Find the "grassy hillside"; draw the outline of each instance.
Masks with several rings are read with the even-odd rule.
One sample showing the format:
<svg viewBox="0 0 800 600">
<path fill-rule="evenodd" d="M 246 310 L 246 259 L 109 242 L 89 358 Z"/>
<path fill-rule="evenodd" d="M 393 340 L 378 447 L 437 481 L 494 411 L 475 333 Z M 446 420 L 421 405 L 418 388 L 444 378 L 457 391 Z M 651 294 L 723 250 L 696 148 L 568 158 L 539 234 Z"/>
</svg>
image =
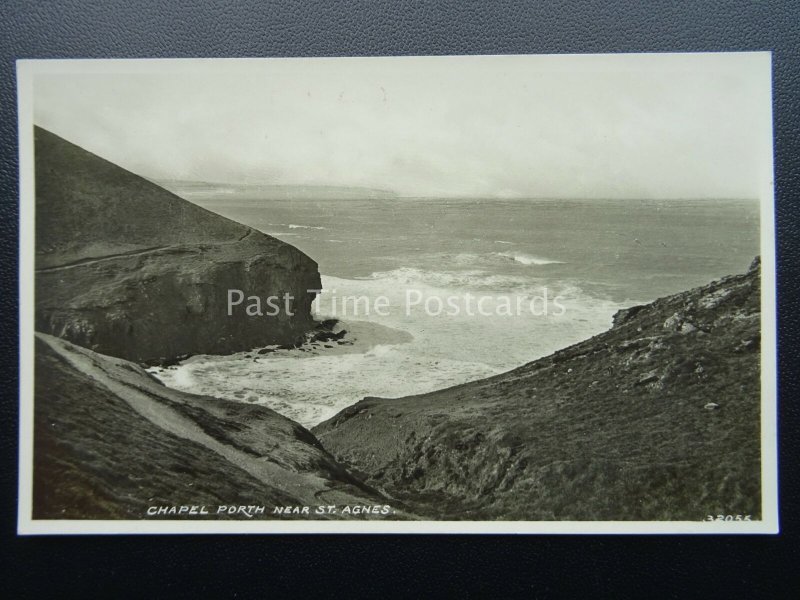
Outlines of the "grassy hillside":
<svg viewBox="0 0 800 600">
<path fill-rule="evenodd" d="M 700 288 L 619 312 L 610 331 L 499 376 L 423 395 L 397 399 L 367 398 L 313 429 L 325 447 L 369 482 L 404 500 L 419 514 L 436 519 L 604 520 L 700 520 L 711 514 L 749 514 L 756 520 L 760 514 L 760 274 L 757 260 L 747 274 L 728 277 Z"/>
<path fill-rule="evenodd" d="M 134 364 L 94 353 L 50 336 L 37 334 L 35 408 L 33 517 L 39 519 L 145 519 L 148 505 L 206 505 L 214 511 L 218 505 L 264 505 L 268 508 L 260 518 L 273 518 L 272 506 L 336 504 L 389 504 L 387 499 L 359 481 L 329 455 L 309 431 L 265 407 L 182 393 L 166 388 Z"/>
<path fill-rule="evenodd" d="M 35 127 L 35 165 L 37 268 L 56 266 L 84 259 L 171 245 L 223 242 L 243 237 L 251 228 L 222 217 L 184 200 L 153 183 L 81 148 L 43 129 Z M 264 235 L 265 241 L 277 246 L 282 243 Z"/>
</svg>

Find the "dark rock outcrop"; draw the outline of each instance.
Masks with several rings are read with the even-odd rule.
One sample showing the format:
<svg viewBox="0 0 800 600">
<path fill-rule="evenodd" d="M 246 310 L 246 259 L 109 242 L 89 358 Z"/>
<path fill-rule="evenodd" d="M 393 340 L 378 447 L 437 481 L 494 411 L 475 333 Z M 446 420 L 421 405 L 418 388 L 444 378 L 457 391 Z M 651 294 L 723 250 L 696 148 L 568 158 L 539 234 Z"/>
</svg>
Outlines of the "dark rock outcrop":
<svg viewBox="0 0 800 600">
<path fill-rule="evenodd" d="M 325 447 L 375 486 L 406 501 L 417 514 L 436 519 L 603 520 L 701 520 L 715 514 L 749 514 L 754 521 L 760 517 L 760 270 L 756 260 L 748 273 L 724 278 L 708 285 L 621 312 L 609 331 L 504 374 L 427 394 L 399 399 L 367 398 L 312 429 Z"/>
<path fill-rule="evenodd" d="M 316 263 L 296 248 L 192 204 L 154 184 L 37 127 L 35 134 L 36 232 L 36 328 L 102 353 L 142 362 L 159 362 L 194 353 L 226 353 L 268 344 L 291 344 L 314 327 L 309 310 L 315 295 L 307 291 L 321 287 Z M 228 289 L 262 297 L 292 295 L 291 316 L 283 309 L 275 316 L 246 316 L 243 305 L 227 316 Z"/>
<path fill-rule="evenodd" d="M 219 505 L 265 506 L 265 510 L 253 518 L 276 518 L 271 509 L 276 506 L 353 505 L 371 506 L 392 504 L 388 499 L 364 484 L 333 459 L 309 431 L 266 407 L 188 394 L 166 388 L 134 363 L 101 355 L 49 335 L 37 334 L 35 371 L 33 519 L 143 519 L 149 506 L 206 505 L 209 515 L 182 515 L 178 518 L 249 518 L 243 515 L 217 514 Z M 349 518 L 345 515 L 288 515 L 292 518 Z M 399 511 L 391 518 L 409 518 Z"/>
</svg>

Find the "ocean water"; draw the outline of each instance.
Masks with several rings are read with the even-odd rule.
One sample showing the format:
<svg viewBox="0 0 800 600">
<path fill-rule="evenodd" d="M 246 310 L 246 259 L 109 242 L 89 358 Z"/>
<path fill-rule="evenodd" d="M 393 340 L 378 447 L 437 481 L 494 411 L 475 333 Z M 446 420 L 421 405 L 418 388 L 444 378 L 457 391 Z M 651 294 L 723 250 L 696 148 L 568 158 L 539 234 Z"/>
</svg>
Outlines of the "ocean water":
<svg viewBox="0 0 800 600">
<path fill-rule="evenodd" d="M 337 331 L 345 329 L 344 343 L 313 344 L 296 350 L 276 350 L 263 355 L 252 351 L 226 356 L 195 356 L 174 367 L 152 371 L 168 385 L 187 391 L 264 404 L 310 427 L 366 396 L 396 397 L 429 391 L 506 371 L 607 329 L 616 310 L 684 290 L 728 274 L 744 271 L 759 249 L 758 203 L 742 201 L 604 201 L 437 199 L 344 200 L 266 199 L 242 192 L 217 196 L 208 193 L 188 198 L 209 209 L 293 244 L 319 263 L 324 291 L 314 306 L 319 318 L 338 317 Z M 375 301 L 382 297 L 379 311 Z"/>
</svg>

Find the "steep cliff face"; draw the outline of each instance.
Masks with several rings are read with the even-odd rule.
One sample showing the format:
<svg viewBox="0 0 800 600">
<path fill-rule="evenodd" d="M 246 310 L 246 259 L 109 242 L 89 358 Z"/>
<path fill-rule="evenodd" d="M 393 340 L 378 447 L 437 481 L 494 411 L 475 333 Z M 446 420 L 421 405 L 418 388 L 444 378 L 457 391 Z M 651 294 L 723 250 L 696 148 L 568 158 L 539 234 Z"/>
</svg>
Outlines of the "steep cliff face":
<svg viewBox="0 0 800 600">
<path fill-rule="evenodd" d="M 49 335 L 37 334 L 36 359 L 33 513 L 34 519 L 145 519 L 150 506 L 205 505 L 210 513 L 193 518 L 249 518 L 240 514 L 218 513 L 219 506 L 265 506 L 265 511 L 254 518 L 277 518 L 271 509 L 276 506 L 361 505 L 389 505 L 388 499 L 359 481 L 329 455 L 308 430 L 265 407 L 182 393 L 165 387 L 133 363 L 92 352 Z M 287 518 L 348 518 L 344 515 L 291 515 Z M 392 518 L 408 518 L 398 511 Z"/>
<path fill-rule="evenodd" d="M 316 263 L 296 248 L 192 204 L 163 189 L 38 127 L 35 131 L 36 178 L 36 328 L 96 351 L 136 361 L 155 362 L 195 353 L 226 353 L 269 343 L 291 343 L 312 327 L 310 311 L 314 294 L 307 291 L 321 287 Z M 228 317 L 228 289 L 263 298 L 290 295 L 293 302 L 273 316 L 248 316 L 241 305 Z"/>
<path fill-rule="evenodd" d="M 711 514 L 749 514 L 756 520 L 760 514 L 760 274 L 757 260 L 749 272 L 618 313 L 610 331 L 499 376 L 419 396 L 396 399 L 367 398 L 312 429 L 326 448 L 373 484 L 408 502 L 415 512 L 431 518 L 553 520 L 700 520 Z"/>
</svg>

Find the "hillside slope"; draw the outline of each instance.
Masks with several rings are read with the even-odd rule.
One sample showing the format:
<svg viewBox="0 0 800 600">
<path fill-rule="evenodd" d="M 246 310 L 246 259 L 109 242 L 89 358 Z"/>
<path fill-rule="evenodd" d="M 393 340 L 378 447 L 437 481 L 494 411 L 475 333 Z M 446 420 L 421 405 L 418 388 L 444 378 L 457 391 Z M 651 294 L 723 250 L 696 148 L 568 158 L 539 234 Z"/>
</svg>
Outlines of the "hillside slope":
<svg viewBox="0 0 800 600">
<path fill-rule="evenodd" d="M 272 506 L 390 504 L 387 499 L 355 478 L 326 452 L 312 434 L 299 425 L 265 407 L 188 394 L 166 388 L 133 363 L 97 354 L 49 335 L 37 334 L 34 458 L 33 519 L 142 519 L 150 505 L 207 505 L 213 514 L 218 505 L 248 505 L 267 506 L 262 518 L 273 518 Z"/>
<path fill-rule="evenodd" d="M 429 518 L 458 519 L 579 520 L 700 520 L 711 514 L 749 514 L 756 520 L 760 513 L 760 268 L 756 260 L 748 273 L 619 312 L 610 331 L 504 374 L 419 396 L 396 399 L 367 398 L 312 430 L 326 448 L 371 483 L 406 501 L 414 511 Z"/>
<path fill-rule="evenodd" d="M 144 179 L 86 151 L 38 127 L 35 132 L 36 233 L 36 330 L 50 333 L 96 351 L 136 361 L 156 362 L 196 353 L 226 353 L 272 343 L 291 343 L 312 327 L 310 308 L 315 295 L 307 291 L 321 287 L 316 263 L 294 247 L 197 206 Z M 239 309 L 227 316 L 228 289 L 262 297 L 290 294 L 294 299 L 289 311 L 281 310 L 277 316 L 247 316 Z"/>
</svg>

